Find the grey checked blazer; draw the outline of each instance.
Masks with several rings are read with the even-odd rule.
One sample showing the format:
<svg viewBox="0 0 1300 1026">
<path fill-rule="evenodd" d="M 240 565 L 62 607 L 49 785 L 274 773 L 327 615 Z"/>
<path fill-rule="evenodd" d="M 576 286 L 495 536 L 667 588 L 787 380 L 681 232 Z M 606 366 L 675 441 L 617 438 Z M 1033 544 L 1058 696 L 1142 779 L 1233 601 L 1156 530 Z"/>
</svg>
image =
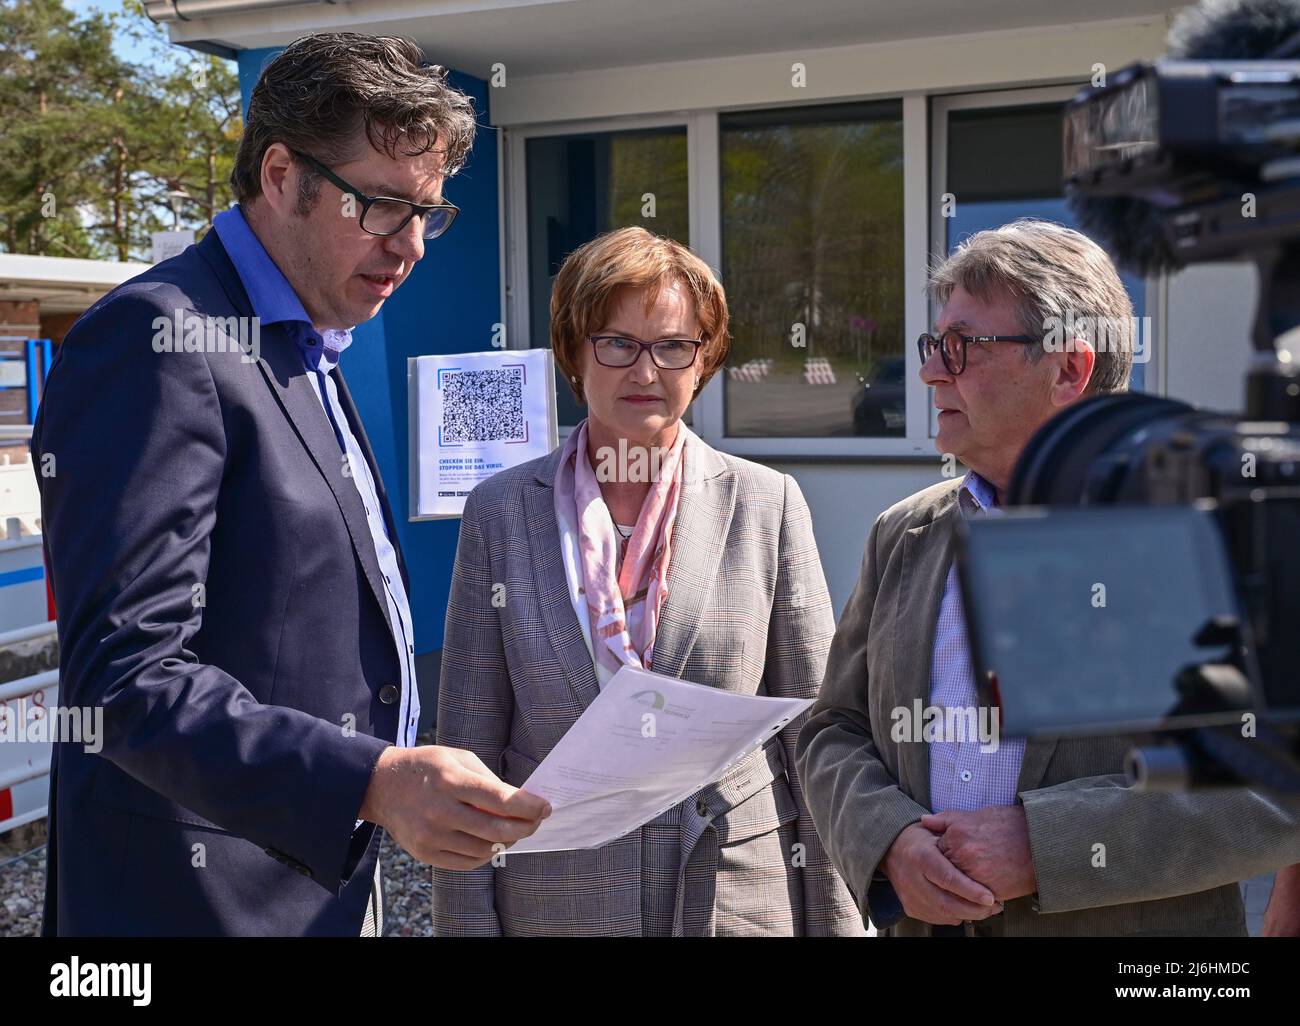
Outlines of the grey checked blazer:
<svg viewBox="0 0 1300 1026">
<path fill-rule="evenodd" d="M 1027 743 L 1017 788 L 1027 816 L 1038 894 L 1005 902 L 1003 913 L 967 929 L 968 933 L 1015 935 L 1229 935 L 1246 933 L 1238 881 L 1300 859 L 1300 831 L 1294 802 L 1281 803 L 1246 790 L 1185 793 L 1137 793 L 1126 786 L 1121 762 L 1132 741 L 1121 738 L 1091 738 Z M 930 810 L 928 749 L 925 743 L 897 743 L 891 740 L 891 710 L 929 697 L 931 659 L 939 606 L 953 554 L 959 481 L 948 481 L 919 492 L 881 514 L 869 535 L 859 579 L 835 633 L 821 694 L 798 739 L 798 769 L 818 831 L 865 914 L 896 935 L 929 935 L 930 925 L 906 917 L 878 866 L 900 831 Z M 1096 844 L 1105 844 L 1105 867 L 1094 865 Z"/>
<path fill-rule="evenodd" d="M 504 855 L 504 865 L 460 873 L 434 869 L 434 924 L 437 935 L 709 935 L 720 933 L 851 935 L 864 932 L 858 911 L 820 844 L 792 767 L 799 719 L 699 793 L 626 837 L 594 850 Z M 474 488 L 465 505 L 447 615 L 438 708 L 438 743 L 470 749 L 507 782 L 520 786 L 598 694 L 596 672 L 570 601 L 553 507 L 557 451 L 501 473 Z M 833 630 L 833 615 L 805 501 L 792 477 L 716 451 L 691 434 L 668 574 L 669 589 L 655 643 L 654 671 L 731 691 L 815 698 Z M 504 585 L 504 602 L 492 603 L 494 585 Z"/>
</svg>

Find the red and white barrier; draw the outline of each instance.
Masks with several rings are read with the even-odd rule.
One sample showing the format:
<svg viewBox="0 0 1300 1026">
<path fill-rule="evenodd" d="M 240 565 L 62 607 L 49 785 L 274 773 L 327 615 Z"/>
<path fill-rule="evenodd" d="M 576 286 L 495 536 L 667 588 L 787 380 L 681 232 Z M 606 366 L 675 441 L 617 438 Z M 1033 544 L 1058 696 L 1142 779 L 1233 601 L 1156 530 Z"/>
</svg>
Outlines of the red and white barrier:
<svg viewBox="0 0 1300 1026">
<path fill-rule="evenodd" d="M 33 732 L 30 725 L 35 718 L 48 717 L 58 704 L 59 680 L 57 668 L 0 684 L 0 833 L 45 817 L 47 813 L 52 741 L 28 739 Z M 54 634 L 56 624 L 49 622 L 0 635 L 0 648 L 37 640 Z"/>
<path fill-rule="evenodd" d="M 830 362 L 827 358 L 810 358 L 805 361 L 804 382 L 810 385 L 836 385 L 836 377 Z"/>
</svg>

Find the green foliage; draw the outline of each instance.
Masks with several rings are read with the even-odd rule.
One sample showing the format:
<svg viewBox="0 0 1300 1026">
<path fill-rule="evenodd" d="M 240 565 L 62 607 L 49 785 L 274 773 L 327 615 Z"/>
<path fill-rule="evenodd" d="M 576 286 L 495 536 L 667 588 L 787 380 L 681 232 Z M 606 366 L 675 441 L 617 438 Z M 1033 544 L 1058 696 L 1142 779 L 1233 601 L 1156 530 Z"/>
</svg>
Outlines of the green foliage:
<svg viewBox="0 0 1300 1026">
<path fill-rule="evenodd" d="M 232 200 L 227 179 L 242 126 L 237 78 L 227 61 L 167 46 L 159 28 L 148 21 L 138 0 L 127 0 L 121 13 L 95 12 L 79 19 L 58 0 L 0 0 L 0 248 L 11 252 L 124 260 L 149 258 L 151 232 L 173 227 L 176 221 L 167 193 L 186 192 L 178 226 L 201 229 Z M 146 49 L 147 59 L 133 64 L 113 52 L 114 36 L 128 36 Z"/>
<path fill-rule="evenodd" d="M 723 271 L 732 313 L 733 365 L 758 357 L 799 366 L 810 356 L 829 358 L 840 370 L 868 376 L 881 359 L 897 355 L 903 332 L 902 126 L 897 120 L 773 125 L 724 131 L 722 141 Z M 804 325 L 805 347 L 792 348 L 789 336 L 795 323 Z"/>
<path fill-rule="evenodd" d="M 612 226 L 637 225 L 689 245 L 688 149 L 685 132 L 650 131 L 645 133 L 627 132 L 614 135 L 609 142 L 608 207 Z M 646 194 L 654 196 L 655 216 L 651 219 L 642 216 Z"/>
</svg>

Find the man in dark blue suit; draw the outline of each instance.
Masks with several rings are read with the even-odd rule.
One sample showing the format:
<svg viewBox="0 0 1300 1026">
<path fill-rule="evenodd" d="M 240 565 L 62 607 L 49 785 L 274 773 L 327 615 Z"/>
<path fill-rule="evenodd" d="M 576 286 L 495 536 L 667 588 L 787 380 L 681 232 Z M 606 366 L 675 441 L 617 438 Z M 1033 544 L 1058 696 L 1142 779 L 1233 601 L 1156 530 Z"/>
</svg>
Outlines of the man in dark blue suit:
<svg viewBox="0 0 1300 1026">
<path fill-rule="evenodd" d="M 55 355 L 31 441 L 41 489 L 45 548 L 58 613 L 61 705 L 103 710 L 101 746 L 59 743 L 52 761 L 45 933 L 64 935 L 204 934 L 371 935 L 383 932 L 378 825 L 419 860 L 446 868 L 473 869 L 539 825 L 546 803 L 505 784 L 469 752 L 414 744 L 418 707 L 406 572 L 382 480 L 337 363 L 355 325 L 372 317 L 457 213 L 442 197 L 442 184 L 463 162 L 475 132 L 471 103 L 406 40 L 332 33 L 297 41 L 269 64 L 254 91 L 231 183 L 240 206 L 221 215 L 200 244 L 121 286 L 85 314 Z"/>
</svg>

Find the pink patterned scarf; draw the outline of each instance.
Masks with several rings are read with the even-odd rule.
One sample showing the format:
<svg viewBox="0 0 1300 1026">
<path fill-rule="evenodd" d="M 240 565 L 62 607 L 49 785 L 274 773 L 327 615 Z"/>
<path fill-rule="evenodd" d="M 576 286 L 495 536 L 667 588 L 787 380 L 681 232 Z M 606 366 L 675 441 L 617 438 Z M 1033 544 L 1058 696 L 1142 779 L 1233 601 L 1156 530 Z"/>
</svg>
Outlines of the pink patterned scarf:
<svg viewBox="0 0 1300 1026">
<path fill-rule="evenodd" d="M 576 527 L 584 590 L 591 627 L 592 648 L 598 667 L 610 674 L 625 664 L 651 669 L 654 642 L 662 607 L 666 597 L 672 533 L 681 493 L 684 444 L 687 431 L 680 424 L 673 446 L 660 452 L 659 472 L 644 500 L 620 567 L 617 554 L 621 543 L 588 456 L 587 421 L 583 422 L 567 439 L 559 460 L 554 488 L 557 519 Z"/>
</svg>

